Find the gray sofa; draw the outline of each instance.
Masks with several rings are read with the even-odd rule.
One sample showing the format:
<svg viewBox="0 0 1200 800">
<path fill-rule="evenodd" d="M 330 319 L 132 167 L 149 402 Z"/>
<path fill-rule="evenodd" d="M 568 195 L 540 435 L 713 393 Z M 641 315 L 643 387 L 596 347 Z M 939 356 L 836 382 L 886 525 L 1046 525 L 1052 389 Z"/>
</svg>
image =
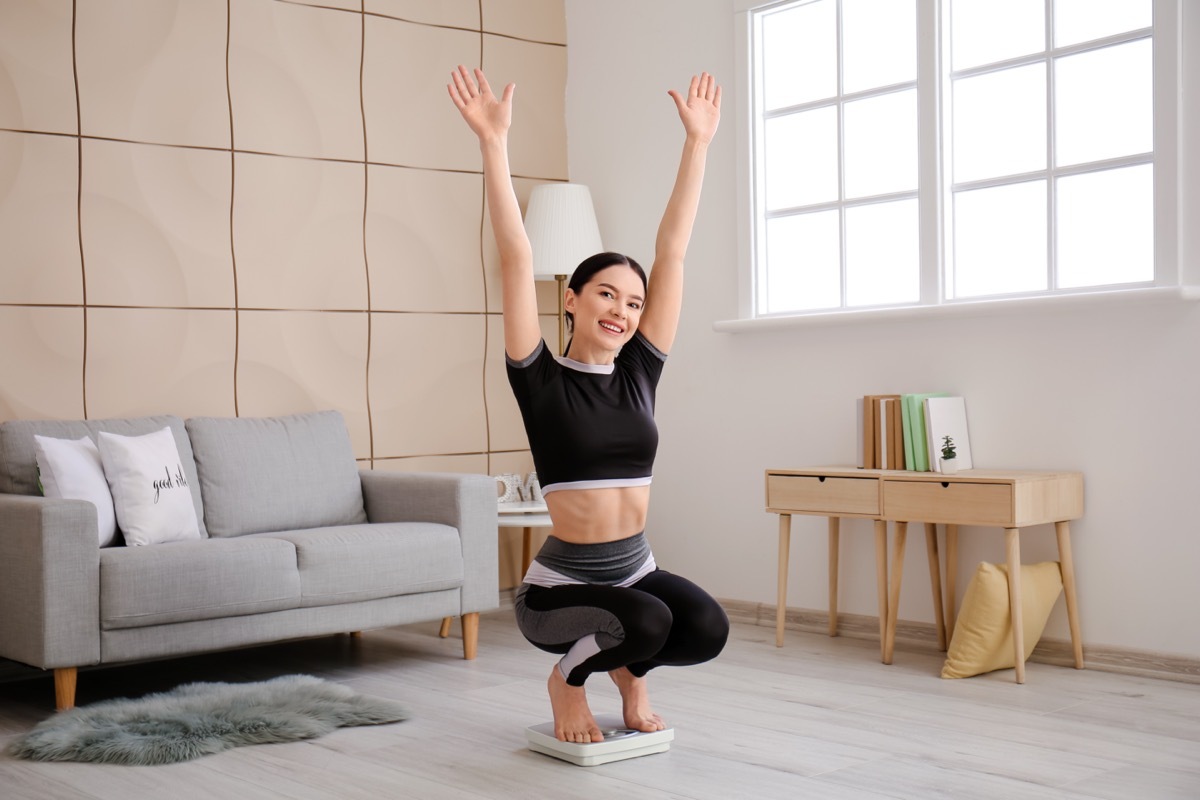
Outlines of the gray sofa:
<svg viewBox="0 0 1200 800">
<path fill-rule="evenodd" d="M 170 416 L 84 421 L 11 421 L 0 424 L 0 657 L 54 671 L 57 707 L 73 707 L 78 667 L 152 659 L 461 616 L 465 658 L 475 657 L 479 612 L 498 607 L 496 485 L 488 476 L 359 471 L 344 422 L 336 411 L 275 418 L 181 418 Z M 201 539 L 139 546 L 98 547 L 96 506 L 86 500 L 45 499 L 39 491 L 34 434 L 72 440 L 106 431 L 132 437 L 167 428 L 172 431 L 197 517 Z"/>
</svg>

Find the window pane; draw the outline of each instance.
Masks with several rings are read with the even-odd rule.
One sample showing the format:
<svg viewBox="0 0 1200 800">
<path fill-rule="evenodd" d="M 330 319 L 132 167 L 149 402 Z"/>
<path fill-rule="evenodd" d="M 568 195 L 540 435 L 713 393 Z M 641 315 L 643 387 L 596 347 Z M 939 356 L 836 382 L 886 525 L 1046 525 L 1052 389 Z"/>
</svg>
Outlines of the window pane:
<svg viewBox="0 0 1200 800">
<path fill-rule="evenodd" d="M 953 181 L 958 182 L 1021 173 L 1046 168 L 1046 133 L 1045 62 L 957 80 L 953 84 Z"/>
<path fill-rule="evenodd" d="M 840 307 L 840 245 L 839 212 L 835 210 L 773 219 L 767 221 L 767 265 L 765 279 L 766 299 L 765 310 L 770 313 Z"/>
<path fill-rule="evenodd" d="M 766 122 L 764 171 L 767 209 L 773 210 L 838 199 L 837 120 L 836 107 L 826 107 L 806 112 L 771 119 Z"/>
<path fill-rule="evenodd" d="M 1047 289 L 1047 205 L 1045 180 L 956 193 L 954 199 L 954 265 L 952 297 L 960 298 Z"/>
<path fill-rule="evenodd" d="M 1107 158 L 1148 152 L 1153 149 L 1152 66 L 1152 45 L 1147 39 L 1057 59 L 1055 65 L 1056 95 L 1056 160 L 1059 165 L 1070 165 Z"/>
<path fill-rule="evenodd" d="M 848 103 L 844 107 L 844 152 L 846 197 L 860 197 L 897 191 L 909 191 L 917 189 L 917 105 L 916 90 L 912 89 Z"/>
<path fill-rule="evenodd" d="M 843 0 L 842 16 L 843 46 L 843 92 L 848 93 L 916 79 L 916 8 L 914 0 Z"/>
<path fill-rule="evenodd" d="M 918 302 L 920 296 L 918 203 L 915 199 L 853 207 L 846 210 L 846 244 L 847 306 L 859 306 Z"/>
<path fill-rule="evenodd" d="M 1045 50 L 1045 0 L 954 0 L 951 4 L 952 69 L 957 70 Z"/>
<path fill-rule="evenodd" d="M 821 1 L 766 14 L 761 17 L 762 31 L 763 87 L 765 107 L 769 110 L 837 95 L 837 60 L 836 5 L 834 0 Z"/>
<path fill-rule="evenodd" d="M 1153 167 L 1148 164 L 1138 166 L 1060 178 L 1057 184 L 1057 211 L 1058 283 L 1061 288 L 1150 281 L 1154 278 L 1153 201 Z"/>
<path fill-rule="evenodd" d="M 1055 24 L 1054 33 L 1055 45 L 1059 47 L 1100 38 L 1119 33 L 1150 27 L 1152 23 L 1151 0 L 1055 0 L 1054 20 Z"/>
</svg>

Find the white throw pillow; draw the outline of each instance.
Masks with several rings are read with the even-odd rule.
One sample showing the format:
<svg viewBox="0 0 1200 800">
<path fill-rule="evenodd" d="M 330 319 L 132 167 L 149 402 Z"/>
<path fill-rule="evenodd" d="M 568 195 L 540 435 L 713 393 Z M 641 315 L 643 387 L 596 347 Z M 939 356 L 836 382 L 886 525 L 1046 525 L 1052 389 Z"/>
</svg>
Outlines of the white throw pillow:
<svg viewBox="0 0 1200 800">
<path fill-rule="evenodd" d="M 59 439 L 35 434 L 36 461 L 44 496 L 49 498 L 86 500 L 92 502 L 97 509 L 98 545 L 102 547 L 112 544 L 115 538 L 116 526 L 113 500 L 104 473 L 99 450 L 90 438 L 86 437 L 76 440 Z"/>
<path fill-rule="evenodd" d="M 141 436 L 123 436 L 102 431 L 98 435 L 98 443 L 105 474 L 113 497 L 117 521 L 127 545 L 142 545 L 201 538 L 191 493 L 183 471 L 175 440 L 170 428 L 166 427 L 157 432 Z"/>
</svg>

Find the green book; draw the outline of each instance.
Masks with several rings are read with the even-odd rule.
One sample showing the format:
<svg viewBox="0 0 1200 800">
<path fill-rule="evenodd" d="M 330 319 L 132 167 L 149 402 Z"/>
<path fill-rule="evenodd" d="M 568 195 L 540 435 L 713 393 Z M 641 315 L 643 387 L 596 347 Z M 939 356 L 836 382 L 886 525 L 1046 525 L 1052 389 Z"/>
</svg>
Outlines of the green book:
<svg viewBox="0 0 1200 800">
<path fill-rule="evenodd" d="M 901 416 L 905 461 L 905 470 L 917 470 L 914 454 L 915 444 L 913 437 L 912 416 L 910 399 L 912 395 L 901 395 Z"/>
<path fill-rule="evenodd" d="M 915 470 L 925 472 L 931 471 L 931 464 L 927 444 L 924 413 L 924 401 L 930 397 L 943 397 L 948 396 L 946 392 L 936 392 L 905 395 L 905 408 L 909 416 L 911 428 Z"/>
</svg>

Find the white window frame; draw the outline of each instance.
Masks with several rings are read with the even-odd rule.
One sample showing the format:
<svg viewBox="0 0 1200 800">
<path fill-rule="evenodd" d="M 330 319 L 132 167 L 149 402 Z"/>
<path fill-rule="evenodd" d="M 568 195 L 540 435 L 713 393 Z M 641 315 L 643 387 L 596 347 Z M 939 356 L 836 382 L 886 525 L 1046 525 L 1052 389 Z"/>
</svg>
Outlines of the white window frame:
<svg viewBox="0 0 1200 800">
<path fill-rule="evenodd" d="M 1200 110 L 1186 102 L 1186 92 L 1200 90 L 1200 77 L 1188 77 L 1184 65 L 1197 63 L 1200 44 L 1200 8 L 1185 14 L 1181 0 L 1153 0 L 1153 27 L 1155 218 L 1154 279 L 1144 284 L 1056 289 L 1017 295 L 942 299 L 949 222 L 943 205 L 951 198 L 941 156 L 942 136 L 926 135 L 929 124 L 948 124 L 940 88 L 950 66 L 939 63 L 943 25 L 940 6 L 949 0 L 917 0 L 918 54 L 917 66 L 919 145 L 920 302 L 908 306 L 851 307 L 773 314 L 756 312 L 758 292 L 755 250 L 764 217 L 757 208 L 755 148 L 761 146 L 758 120 L 754 117 L 755 70 L 752 61 L 752 12 L 789 4 L 792 0 L 733 0 L 735 20 L 736 101 L 738 168 L 737 192 L 739 272 L 738 319 L 714 323 L 719 332 L 837 321 L 936 315 L 958 316 L 979 313 L 986 306 L 1016 309 L 1079 302 L 1123 303 L 1170 298 L 1200 300 L 1200 233 L 1181 227 L 1181 210 L 1200 199 L 1200 187 L 1181 179 L 1180 168 L 1187 162 L 1181 148 L 1187 148 L 1190 160 L 1200 159 L 1200 143 L 1190 144 L 1187 134 L 1200 134 Z M 939 40 L 927 47 L 922 31 L 934 31 Z M 1045 172 L 1051 177 L 1058 173 L 1052 165 Z"/>
</svg>

